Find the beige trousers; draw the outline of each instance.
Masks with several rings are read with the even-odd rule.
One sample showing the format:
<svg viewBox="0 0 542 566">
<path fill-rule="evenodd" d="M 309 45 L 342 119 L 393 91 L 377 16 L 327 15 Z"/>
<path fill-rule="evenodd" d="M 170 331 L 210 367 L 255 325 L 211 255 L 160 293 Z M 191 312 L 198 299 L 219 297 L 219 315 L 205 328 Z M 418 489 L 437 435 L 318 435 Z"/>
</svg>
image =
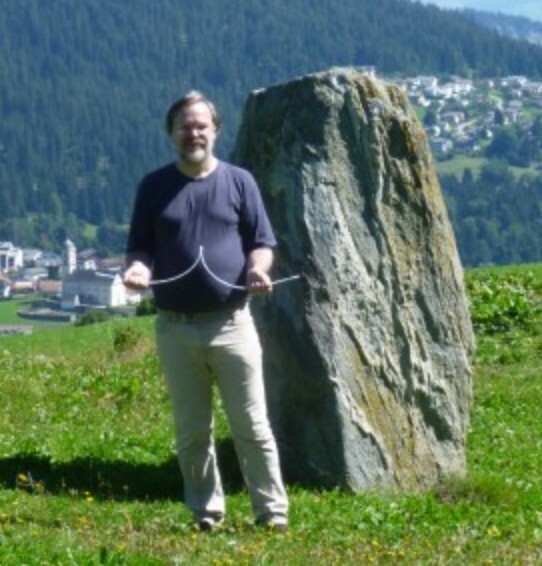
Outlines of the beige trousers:
<svg viewBox="0 0 542 566">
<path fill-rule="evenodd" d="M 268 419 L 262 369 L 262 353 L 259 338 L 248 306 L 233 312 L 217 312 L 189 321 L 182 315 L 166 311 L 159 311 L 156 322 L 156 337 L 158 353 L 166 379 L 172 405 L 178 458 L 183 477 L 185 502 L 198 521 L 205 517 L 220 519 L 225 515 L 225 502 L 220 475 L 218 470 L 213 435 L 213 383 L 217 384 L 230 428 L 243 476 L 249 492 L 253 512 L 257 520 L 267 520 L 271 518 L 286 518 L 288 507 L 287 497 L 281 477 L 277 447 Z"/>
</svg>

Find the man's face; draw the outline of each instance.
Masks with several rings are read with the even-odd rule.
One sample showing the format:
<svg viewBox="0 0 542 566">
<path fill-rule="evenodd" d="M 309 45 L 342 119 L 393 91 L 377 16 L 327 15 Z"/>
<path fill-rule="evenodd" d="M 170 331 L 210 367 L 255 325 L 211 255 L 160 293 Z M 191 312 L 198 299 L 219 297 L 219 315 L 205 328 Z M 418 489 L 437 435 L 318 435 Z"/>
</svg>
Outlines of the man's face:
<svg viewBox="0 0 542 566">
<path fill-rule="evenodd" d="M 204 165 L 212 156 L 217 134 L 210 109 L 204 102 L 197 102 L 184 108 L 178 113 L 173 122 L 173 127 L 171 135 L 172 140 L 181 160 L 193 165 Z"/>
</svg>

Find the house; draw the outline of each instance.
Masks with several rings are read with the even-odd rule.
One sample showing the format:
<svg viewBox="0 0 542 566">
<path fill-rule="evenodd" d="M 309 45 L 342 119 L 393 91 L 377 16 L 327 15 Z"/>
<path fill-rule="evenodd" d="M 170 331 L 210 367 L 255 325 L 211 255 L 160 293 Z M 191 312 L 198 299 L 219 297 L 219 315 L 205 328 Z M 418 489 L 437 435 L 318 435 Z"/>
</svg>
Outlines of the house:
<svg viewBox="0 0 542 566">
<path fill-rule="evenodd" d="M 61 281 L 57 280 L 45 279 L 39 279 L 36 284 L 36 289 L 42 296 L 49 297 L 58 297 L 61 295 L 62 285 Z"/>
<path fill-rule="evenodd" d="M 23 265 L 27 267 L 35 267 L 37 261 L 41 258 L 43 254 L 42 250 L 35 248 L 27 248 L 23 250 Z"/>
<path fill-rule="evenodd" d="M 17 278 L 12 281 L 11 286 L 11 293 L 30 293 L 34 292 L 35 288 L 33 280 Z"/>
<path fill-rule="evenodd" d="M 537 96 L 541 94 L 542 94 L 542 83 L 538 82 L 528 82 L 523 87 L 525 92 L 531 96 Z"/>
<path fill-rule="evenodd" d="M 427 135 L 432 138 L 436 138 L 440 137 L 442 133 L 442 129 L 441 127 L 437 125 L 432 125 L 434 126 L 429 126 L 425 128 Z"/>
<path fill-rule="evenodd" d="M 466 116 L 464 112 L 454 111 L 449 111 L 451 112 L 446 112 L 441 115 L 441 121 L 448 124 L 457 125 L 465 121 Z"/>
<path fill-rule="evenodd" d="M 97 270 L 100 263 L 101 258 L 97 251 L 91 248 L 77 251 L 77 268 L 85 270 Z"/>
<path fill-rule="evenodd" d="M 415 86 L 418 86 L 423 89 L 432 89 L 437 87 L 439 82 L 437 76 L 418 76 L 413 79 L 412 82 Z"/>
<path fill-rule="evenodd" d="M 474 84 L 472 80 L 463 78 L 455 77 L 451 85 L 455 94 L 460 95 L 468 95 L 472 93 L 475 89 Z"/>
<path fill-rule="evenodd" d="M 0 242 L 0 272 L 6 272 L 15 271 L 23 266 L 23 249 L 16 247 L 10 242 Z"/>
<path fill-rule="evenodd" d="M 414 103 L 425 108 L 427 108 L 432 105 L 431 104 L 431 100 L 430 102 L 425 96 L 421 95 L 418 97 L 413 99 Z"/>
<path fill-rule="evenodd" d="M 62 264 L 62 260 L 61 256 L 55 253 L 51 252 L 43 252 L 40 257 L 36 261 L 36 267 L 45 267 L 48 271 L 52 270 L 58 270 Z"/>
<path fill-rule="evenodd" d="M 510 108 L 503 111 L 503 120 L 505 125 L 516 123 L 518 122 L 520 117 L 522 113 L 521 111 L 514 108 Z"/>
<path fill-rule="evenodd" d="M 508 76 L 501 79 L 500 84 L 503 87 L 510 87 L 523 88 L 528 82 L 527 76 L 519 76 Z"/>
<path fill-rule="evenodd" d="M 42 267 L 28 267 L 22 269 L 18 272 L 18 276 L 21 280 L 30 281 L 34 284 L 32 285 L 35 286 L 38 280 L 48 277 L 48 270 Z"/>
<path fill-rule="evenodd" d="M 436 152 L 443 153 L 447 153 L 453 149 L 453 143 L 451 140 L 443 138 L 432 138 L 430 142 L 431 149 Z"/>
</svg>

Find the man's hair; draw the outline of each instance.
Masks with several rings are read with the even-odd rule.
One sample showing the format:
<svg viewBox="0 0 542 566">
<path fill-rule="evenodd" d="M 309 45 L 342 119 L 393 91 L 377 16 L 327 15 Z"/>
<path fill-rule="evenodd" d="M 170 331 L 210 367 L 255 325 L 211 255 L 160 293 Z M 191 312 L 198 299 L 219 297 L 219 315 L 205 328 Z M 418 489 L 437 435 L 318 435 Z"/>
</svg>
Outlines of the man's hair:
<svg viewBox="0 0 542 566">
<path fill-rule="evenodd" d="M 176 101 L 172 103 L 166 114 L 165 124 L 168 135 L 171 135 L 173 130 L 174 121 L 177 115 L 185 108 L 196 103 L 203 102 L 210 110 L 214 126 L 218 132 L 221 126 L 221 120 L 215 106 L 207 97 L 197 90 L 192 90 L 187 93 Z"/>
</svg>

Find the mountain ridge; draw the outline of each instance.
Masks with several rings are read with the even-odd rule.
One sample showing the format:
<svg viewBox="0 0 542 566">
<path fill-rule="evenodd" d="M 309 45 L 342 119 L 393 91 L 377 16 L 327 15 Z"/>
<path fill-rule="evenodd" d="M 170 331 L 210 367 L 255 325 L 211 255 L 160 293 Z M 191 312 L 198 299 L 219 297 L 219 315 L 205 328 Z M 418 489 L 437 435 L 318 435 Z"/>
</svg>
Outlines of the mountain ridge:
<svg viewBox="0 0 542 566">
<path fill-rule="evenodd" d="M 513 3 L 508 0 L 420 0 L 425 4 L 431 4 L 446 10 L 462 10 L 462 9 L 479 11 L 499 15 L 528 18 L 529 20 L 542 22 L 542 9 L 538 0 L 515 0 Z"/>
<path fill-rule="evenodd" d="M 517 16 L 500 13 L 482 11 L 466 9 L 461 12 L 478 23 L 499 33 L 500 35 L 520 40 L 524 40 L 537 45 L 542 45 L 542 23 L 522 16 Z"/>
</svg>

